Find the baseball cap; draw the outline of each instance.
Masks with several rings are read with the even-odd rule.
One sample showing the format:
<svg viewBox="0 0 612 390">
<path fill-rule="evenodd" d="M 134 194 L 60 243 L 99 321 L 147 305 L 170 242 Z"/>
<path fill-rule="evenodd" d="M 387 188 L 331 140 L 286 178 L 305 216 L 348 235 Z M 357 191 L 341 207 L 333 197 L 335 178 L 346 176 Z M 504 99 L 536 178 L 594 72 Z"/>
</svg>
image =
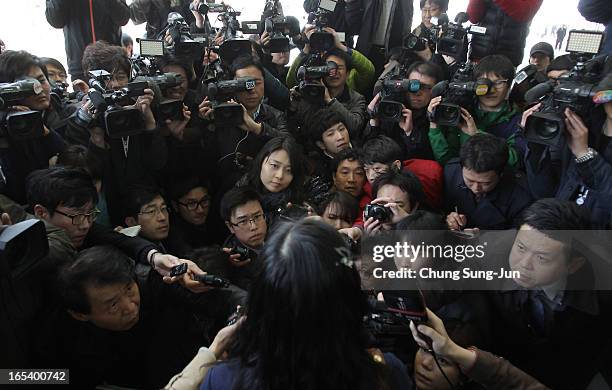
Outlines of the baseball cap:
<svg viewBox="0 0 612 390">
<path fill-rule="evenodd" d="M 530 56 L 532 56 L 536 53 L 542 53 L 548 56 L 551 60 L 554 59 L 554 51 L 553 46 L 546 42 L 538 42 L 531 48 L 530 52 Z"/>
</svg>

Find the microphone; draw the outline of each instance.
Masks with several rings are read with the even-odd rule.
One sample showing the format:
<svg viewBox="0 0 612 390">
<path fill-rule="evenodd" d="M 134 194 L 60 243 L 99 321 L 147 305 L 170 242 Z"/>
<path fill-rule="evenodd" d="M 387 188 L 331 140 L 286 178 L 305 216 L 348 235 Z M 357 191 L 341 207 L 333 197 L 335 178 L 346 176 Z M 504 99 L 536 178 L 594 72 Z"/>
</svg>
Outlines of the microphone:
<svg viewBox="0 0 612 390">
<path fill-rule="evenodd" d="M 435 97 L 440 96 L 445 92 L 448 87 L 449 83 L 447 80 L 445 80 L 438 82 L 432 89 L 432 98 Z"/>
<path fill-rule="evenodd" d="M 525 101 L 529 104 L 536 103 L 540 98 L 549 93 L 553 91 L 554 85 L 552 81 L 546 81 L 535 86 L 528 90 L 525 94 Z"/>
</svg>

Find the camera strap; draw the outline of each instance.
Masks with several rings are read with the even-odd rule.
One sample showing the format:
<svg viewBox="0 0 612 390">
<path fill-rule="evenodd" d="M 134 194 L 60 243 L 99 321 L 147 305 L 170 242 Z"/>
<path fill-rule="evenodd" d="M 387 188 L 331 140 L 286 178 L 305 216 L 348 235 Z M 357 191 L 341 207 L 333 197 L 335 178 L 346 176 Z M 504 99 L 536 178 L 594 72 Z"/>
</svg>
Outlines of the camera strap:
<svg viewBox="0 0 612 390">
<path fill-rule="evenodd" d="M 122 141 L 125 158 L 127 159 L 128 155 L 129 147 L 130 136 L 126 136 L 128 137 L 121 137 L 121 141 Z"/>
</svg>

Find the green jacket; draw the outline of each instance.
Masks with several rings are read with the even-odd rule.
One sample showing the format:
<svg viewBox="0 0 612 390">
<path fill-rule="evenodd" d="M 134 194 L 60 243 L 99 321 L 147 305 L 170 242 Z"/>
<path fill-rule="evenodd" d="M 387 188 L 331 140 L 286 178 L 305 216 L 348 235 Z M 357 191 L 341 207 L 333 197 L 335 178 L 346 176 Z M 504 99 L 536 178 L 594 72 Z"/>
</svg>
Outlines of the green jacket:
<svg viewBox="0 0 612 390">
<path fill-rule="evenodd" d="M 352 68 L 349 72 L 346 83 L 351 89 L 357 91 L 362 95 L 367 96 L 371 93 L 372 86 L 375 78 L 375 68 L 371 61 L 362 54 L 352 48 L 350 51 L 352 60 Z M 307 55 L 301 52 L 292 64 L 288 72 L 286 82 L 288 88 L 290 89 L 297 85 L 297 73 L 298 69 L 306 59 Z"/>
<path fill-rule="evenodd" d="M 509 150 L 509 154 L 508 165 L 514 168 L 519 167 L 521 160 L 521 154 L 524 148 L 524 139 L 522 134 L 520 133 L 518 125 L 522 114 L 506 101 L 501 110 L 496 112 L 490 112 L 484 111 L 477 107 L 474 114 L 475 122 L 479 132 L 484 133 L 490 133 L 506 140 Z M 429 137 L 431 145 L 435 158 L 441 165 L 445 165 L 450 159 L 458 157 L 461 146 L 471 137 L 456 127 L 444 127 L 438 128 L 430 127 L 429 133 Z"/>
</svg>

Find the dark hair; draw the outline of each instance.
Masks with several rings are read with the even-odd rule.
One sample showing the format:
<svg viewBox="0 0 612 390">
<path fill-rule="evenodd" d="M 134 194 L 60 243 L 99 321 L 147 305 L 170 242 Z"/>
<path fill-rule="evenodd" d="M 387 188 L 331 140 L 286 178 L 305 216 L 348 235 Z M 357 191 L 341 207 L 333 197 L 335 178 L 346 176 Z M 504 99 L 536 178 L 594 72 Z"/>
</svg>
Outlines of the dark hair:
<svg viewBox="0 0 612 390">
<path fill-rule="evenodd" d="M 443 12 L 446 12 L 448 8 L 448 0 L 429 0 L 431 4 L 432 3 L 435 4 L 439 6 Z M 425 4 L 428 0 L 420 0 L 420 9 L 423 9 L 425 5 Z"/>
<path fill-rule="evenodd" d="M 592 229 L 591 218 L 588 208 L 580 207 L 573 202 L 560 200 L 552 198 L 547 198 L 538 200 L 525 209 L 522 214 L 520 221 L 521 225 L 526 224 L 539 231 L 554 230 L 588 230 Z"/>
<path fill-rule="evenodd" d="M 396 228 L 398 230 L 447 230 L 448 228 L 445 219 L 442 215 L 424 210 L 417 210 L 412 213 L 397 223 Z"/>
<path fill-rule="evenodd" d="M 192 63 L 187 61 L 182 57 L 178 57 L 170 53 L 165 53 L 163 57 L 161 57 L 157 60 L 157 64 L 158 68 L 162 70 L 168 66 L 177 66 L 182 68 L 187 76 L 187 80 L 190 84 L 195 78 L 195 72 Z"/>
<path fill-rule="evenodd" d="M 116 284 L 126 284 L 135 280 L 135 266 L 132 260 L 115 246 L 107 245 L 92 247 L 79 252 L 75 260 L 63 268 L 59 274 L 60 294 L 64 308 L 78 313 L 89 314 L 91 309 L 89 299 L 86 292 L 87 286 L 101 287 Z"/>
<path fill-rule="evenodd" d="M 260 70 L 262 75 L 262 79 L 265 75 L 265 71 L 263 66 L 260 61 L 255 60 L 252 56 L 248 55 L 241 55 L 236 58 L 231 64 L 231 73 L 234 78 L 236 73 L 239 69 L 244 69 L 248 67 L 255 67 Z"/>
<path fill-rule="evenodd" d="M 332 49 L 326 52 L 325 53 L 323 58 L 326 62 L 329 56 L 335 56 L 341 58 L 345 63 L 347 72 L 351 70 L 353 66 L 352 62 L 352 58 L 344 51 L 338 48 L 332 48 Z"/>
<path fill-rule="evenodd" d="M 110 45 L 103 41 L 98 41 L 87 46 L 84 51 L 82 61 L 82 67 L 84 72 L 86 73 L 92 70 L 105 70 L 110 73 L 114 73 L 120 70 L 124 71 L 129 77 L 130 73 L 131 65 L 124 49 L 120 46 Z"/>
<path fill-rule="evenodd" d="M 382 135 L 370 139 L 364 143 L 361 154 L 361 161 L 365 164 L 369 164 L 380 163 L 388 165 L 393 163 L 395 161 L 401 161 L 402 157 L 402 151 L 398 143 L 389 137 Z"/>
<path fill-rule="evenodd" d="M 163 197 L 161 190 L 153 186 L 144 184 L 134 184 L 128 188 L 125 204 L 126 217 L 132 217 L 136 218 L 143 206 L 149 203 L 159 196 Z"/>
<path fill-rule="evenodd" d="M 352 224 L 357 218 L 359 209 L 359 204 L 356 198 L 346 192 L 338 190 L 329 193 L 325 199 L 317 207 L 317 213 L 322 216 L 329 205 L 333 204 L 336 205 L 337 216 L 343 220 L 348 221 Z"/>
<path fill-rule="evenodd" d="M 208 192 L 209 185 L 202 180 L 196 176 L 187 176 L 183 177 L 180 177 L 173 180 L 171 185 L 169 186 L 168 193 L 170 199 L 175 201 L 182 197 L 192 190 L 197 187 L 204 187 Z"/>
<path fill-rule="evenodd" d="M 230 221 L 232 214 L 236 208 L 245 204 L 251 201 L 258 201 L 261 205 L 261 199 L 258 193 L 250 187 L 234 187 L 225 193 L 222 198 L 220 205 L 220 210 L 221 218 L 225 221 Z"/>
<path fill-rule="evenodd" d="M 25 51 L 16 51 L 8 50 L 0 53 L 0 82 L 5 83 L 10 83 L 22 77 L 29 72 L 29 69 L 34 66 L 42 69 L 43 73 L 47 76 L 47 72 L 46 67 L 39 58 Z"/>
<path fill-rule="evenodd" d="M 316 141 L 322 141 L 322 137 L 326 130 L 335 125 L 339 123 L 345 123 L 341 115 L 335 111 L 330 109 L 325 108 L 319 110 L 314 114 L 313 118 L 317 118 L 313 122 L 311 126 L 309 126 L 309 138 L 314 146 Z"/>
<path fill-rule="evenodd" d="M 392 170 L 381 175 L 372 183 L 372 197 L 374 200 L 377 196 L 379 189 L 385 185 L 390 185 L 399 187 L 401 190 L 407 194 L 411 207 L 415 206 L 417 202 L 422 205 L 425 201 L 424 191 L 420 180 L 411 172 L 406 170 L 401 172 L 397 172 Z"/>
<path fill-rule="evenodd" d="M 104 172 L 104 163 L 94 154 L 89 153 L 88 149 L 81 145 L 69 145 L 62 151 L 58 155 L 57 165 L 72 168 L 79 168 L 87 170 L 94 180 L 101 180 Z"/>
<path fill-rule="evenodd" d="M 127 47 L 129 45 L 133 45 L 133 41 L 131 37 L 127 33 L 123 32 L 121 36 L 121 44 L 123 47 Z"/>
<path fill-rule="evenodd" d="M 501 174 L 505 168 L 509 157 L 508 147 L 505 140 L 491 134 L 483 133 L 479 133 L 469 138 L 462 146 L 460 152 L 460 162 L 462 166 L 477 173 L 482 173 L 490 171 L 494 171 Z"/>
<path fill-rule="evenodd" d="M 508 85 L 510 85 L 515 75 L 515 68 L 509 58 L 503 55 L 494 54 L 483 57 L 474 69 L 474 80 L 483 77 L 488 73 L 491 73 L 496 75 L 502 79 L 508 79 Z"/>
<path fill-rule="evenodd" d="M 306 169 L 306 161 L 300 146 L 292 137 L 277 137 L 270 140 L 263 146 L 254 160 L 251 168 L 247 175 L 247 183 L 262 195 L 268 192 L 261 181 L 261 170 L 264 160 L 270 156 L 274 151 L 283 150 L 287 152 L 291 166 L 291 171 L 293 178 L 288 188 L 291 191 L 292 197 L 299 196 L 303 191 L 303 187 L 305 179 Z"/>
<path fill-rule="evenodd" d="M 85 170 L 77 168 L 55 167 L 46 169 L 38 170 L 31 173 L 26 180 L 26 191 L 28 204 L 32 207 L 39 204 L 45 207 L 49 212 L 52 215 L 58 206 L 72 207 L 76 208 L 81 207 L 90 202 L 97 205 L 98 199 L 98 195 L 91 176 Z"/>
<path fill-rule="evenodd" d="M 425 76 L 432 77 L 435 81 L 435 83 L 443 79 L 444 75 L 443 76 L 443 71 L 437 64 L 428 62 L 415 62 L 410 66 L 406 72 L 406 76 L 409 77 L 412 72 L 417 72 Z"/>
<path fill-rule="evenodd" d="M 48 57 L 41 57 L 40 60 L 41 64 L 45 66 L 46 67 L 47 65 L 51 65 L 66 74 L 67 73 L 65 68 L 57 59 Z"/>
<path fill-rule="evenodd" d="M 354 148 L 347 148 L 347 149 L 340 151 L 335 158 L 331 161 L 331 165 L 330 165 L 332 176 L 335 174 L 340 164 L 345 160 L 362 162 L 361 157 L 361 150 Z"/>
<path fill-rule="evenodd" d="M 232 353 L 247 370 L 239 370 L 234 389 L 357 389 L 386 388 L 383 378 L 383 366 L 377 363 L 367 351 L 368 341 L 362 319 L 369 310 L 356 268 L 350 263 L 350 252 L 337 230 L 321 221 L 303 219 L 297 222 L 281 222 L 268 239 L 260 255 L 263 266 L 250 287 L 245 320 L 237 331 Z"/>
</svg>

